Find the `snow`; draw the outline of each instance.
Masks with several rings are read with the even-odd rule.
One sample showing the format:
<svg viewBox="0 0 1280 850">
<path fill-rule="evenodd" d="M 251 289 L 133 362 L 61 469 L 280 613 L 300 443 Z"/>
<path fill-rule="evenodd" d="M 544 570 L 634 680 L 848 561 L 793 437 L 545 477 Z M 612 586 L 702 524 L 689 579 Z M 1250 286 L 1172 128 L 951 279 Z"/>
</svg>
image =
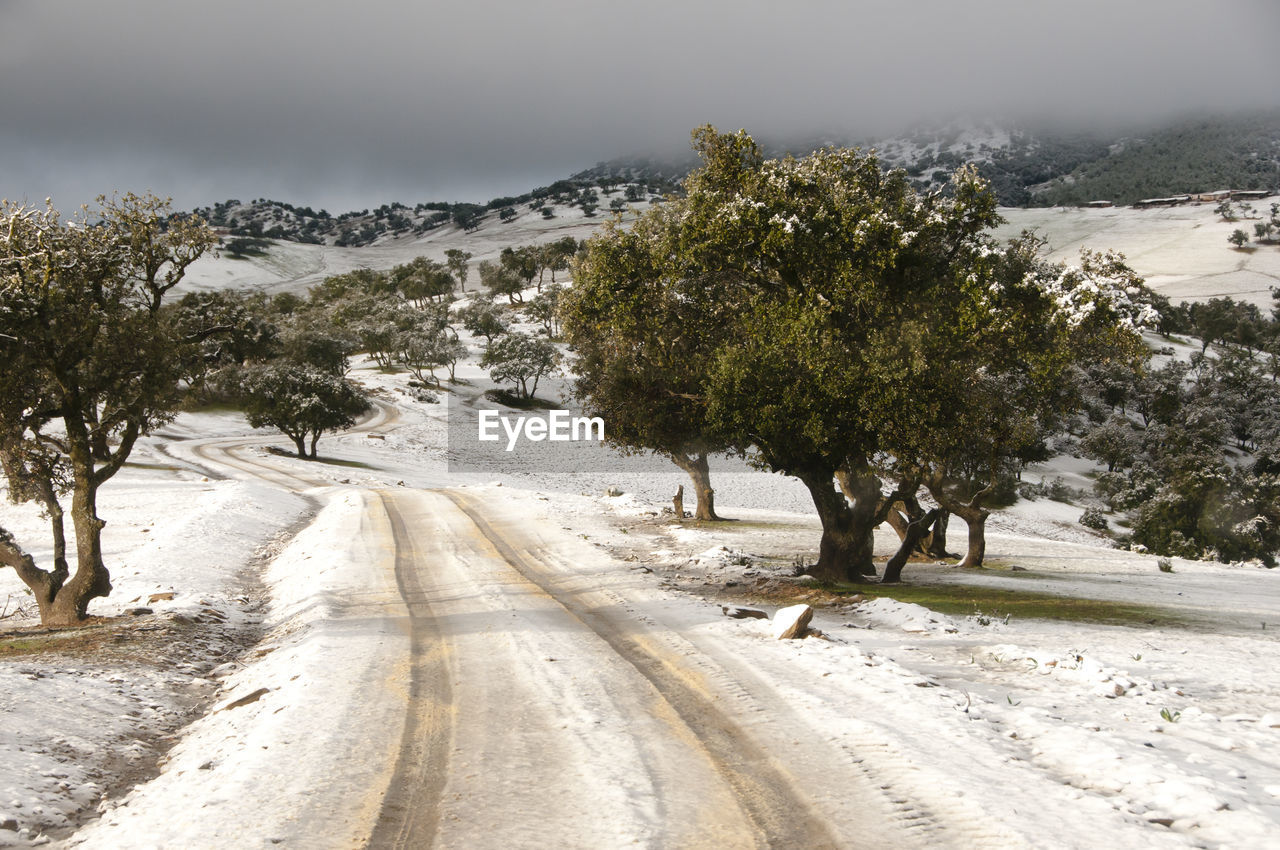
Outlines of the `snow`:
<svg viewBox="0 0 1280 850">
<path fill-rule="evenodd" d="M 1231 248 L 1226 239 L 1241 222 L 1225 222 L 1214 211 L 1214 204 L 1202 203 L 1155 209 L 1111 208 L 1001 208 L 1000 213 L 1007 221 L 995 231 L 1000 238 L 1014 238 L 1025 229 L 1034 229 L 1048 240 L 1049 259 L 1077 263 L 1081 249 L 1114 250 L 1124 255 L 1129 265 L 1143 277 L 1149 286 L 1175 303 L 1186 300 L 1203 301 L 1216 297 L 1229 297 L 1255 304 L 1267 313 L 1272 305 L 1270 288 L 1280 284 L 1280 249 L 1263 246 L 1247 252 Z"/>
<path fill-rule="evenodd" d="M 911 563 L 903 576 L 909 583 L 1017 589 L 1163 608 L 1184 623 L 1130 626 L 1023 619 L 992 610 L 957 617 L 884 597 L 830 601 L 795 576 L 797 561 L 813 561 L 819 527 L 800 484 L 717 457 L 712 472 L 724 524 L 678 523 L 664 510 L 684 476 L 654 458 L 621 458 L 601 448 L 578 473 L 558 471 L 582 452 L 466 473 L 451 472 L 448 418 L 492 386 L 473 360 L 441 403 L 416 401 L 399 376 L 357 365 L 356 375 L 398 408 L 398 417 L 369 430 L 321 440 L 320 463 L 277 457 L 264 450 L 285 441 L 227 414 L 186 414 L 140 445 L 130 465 L 101 491 L 105 549 L 117 590 L 91 609 L 119 632 L 183 622 L 205 641 L 185 655 L 153 659 L 96 653 L 0 656 L 0 825 L 0 846 L 28 846 L 52 839 L 83 847 L 347 846 L 361 844 L 380 807 L 405 722 L 406 613 L 392 575 L 376 490 L 461 487 L 538 536 L 570 580 L 615 594 L 645 639 L 669 643 L 754 737 L 795 742 L 777 753 L 832 822 L 852 831 L 859 817 L 842 798 L 854 778 L 876 791 L 890 818 L 917 823 L 924 843 L 976 846 L 1271 848 L 1280 837 L 1280 686 L 1274 676 L 1280 571 L 1173 559 L 1174 572 L 1162 574 L 1151 556 L 1115 550 L 1077 522 L 1082 508 L 1041 498 L 992 515 L 988 536 L 989 570 Z M 1208 206 L 1155 210 L 1006 211 L 1011 232 L 1039 222 L 1060 259 L 1074 260 L 1080 246 L 1120 248 L 1167 293 L 1232 294 L 1270 303 L 1255 280 L 1277 274 L 1276 252 L 1233 253 Z M 588 730 L 606 708 L 632 699 L 609 692 L 618 661 L 606 653 L 576 659 L 572 628 L 545 598 L 503 603 L 497 575 L 458 573 L 459 606 L 487 601 L 486 625 L 520 624 L 473 640 L 505 658 L 559 657 L 542 679 L 520 679 L 511 685 L 553 707 L 576 729 Z M 295 246 L 272 262 L 211 260 L 192 283 L 289 288 L 355 264 L 388 265 L 457 244 L 482 256 L 508 244 L 589 232 L 595 222 L 520 218 L 521 230 L 429 235 L 419 243 L 347 249 Z M 638 778 L 641 758 L 629 725 L 610 718 L 569 745 L 597 781 L 565 793 L 575 804 L 555 813 L 617 840 L 650 835 L 661 817 Z M 728 619 L 719 604 L 730 598 L 774 611 L 802 601 L 817 608 L 812 625 L 827 637 L 775 642 L 768 621 Z M 199 446 L 212 439 L 247 442 L 242 457 L 325 486 L 293 493 L 223 463 Z M 2 504 L 0 521 L 43 558 L 44 523 L 31 507 Z M 1024 477 L 1088 487 L 1089 462 L 1060 457 Z M 514 847 L 538 817 L 533 809 L 502 827 Z M 892 552 L 897 539 L 886 528 L 877 535 L 877 555 Z M 15 576 L 0 572 L 0 594 L 22 595 Z M 766 585 L 788 589 L 784 602 L 752 595 Z"/>
<path fill-rule="evenodd" d="M 377 497 L 357 491 L 339 490 L 327 495 L 325 509 L 272 562 L 265 579 L 273 595 L 267 635 L 253 652 L 254 660 L 223 680 L 217 708 L 185 729 L 182 741 L 167 756 L 162 776 L 138 789 L 73 838 L 67 846 L 204 847 L 292 845 L 311 846 L 321 837 L 332 846 L 358 845 L 380 807 L 389 767 L 394 761 L 407 696 L 396 681 L 408 659 L 407 613 L 385 563 L 394 553 L 366 549 L 360 531 Z M 264 690 L 254 702 L 238 707 L 227 707 Z"/>
</svg>

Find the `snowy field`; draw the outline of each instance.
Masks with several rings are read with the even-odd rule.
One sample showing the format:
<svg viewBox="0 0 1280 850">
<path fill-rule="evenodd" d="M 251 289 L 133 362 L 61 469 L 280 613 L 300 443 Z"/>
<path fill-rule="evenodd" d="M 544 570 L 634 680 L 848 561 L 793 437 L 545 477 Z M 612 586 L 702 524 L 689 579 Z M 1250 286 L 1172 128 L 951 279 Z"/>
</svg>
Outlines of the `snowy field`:
<svg viewBox="0 0 1280 850">
<path fill-rule="evenodd" d="M 775 702 L 751 707 L 750 728 L 796 745 L 787 758 L 821 809 L 839 813 L 841 789 L 825 782 L 833 759 L 880 791 L 889 817 L 919 830 L 919 846 L 1268 848 L 1280 845 L 1280 686 L 1274 674 L 1280 616 L 1280 571 L 1179 560 L 1164 574 L 1153 557 L 1116 551 L 1076 522 L 1082 508 L 1040 498 L 991 517 L 987 570 L 961 572 L 935 564 L 909 564 L 904 577 L 911 584 L 1027 591 L 1131 606 L 1121 623 L 1011 616 L 998 608 L 946 615 L 894 599 L 832 597 L 797 581 L 791 564 L 815 558 L 819 527 L 803 486 L 721 458 L 712 466 L 718 510 L 735 523 L 676 524 L 664 510 L 684 475 L 645 459 L 592 458 L 584 473 L 557 473 L 549 460 L 466 473 L 451 472 L 448 418 L 492 386 L 473 359 L 458 370 L 463 383 L 438 403 L 419 402 L 406 388 L 407 377 L 358 365 L 353 376 L 380 393 L 380 416 L 348 435 L 323 438 L 317 463 L 270 454 L 285 438 L 251 430 L 233 413 L 187 414 L 140 444 L 130 463 L 101 493 L 104 541 L 116 591 L 90 608 L 101 620 L 65 638 L 46 635 L 21 615 L 0 622 L 0 846 L 164 847 L 361 846 L 379 809 L 406 702 L 401 676 L 410 656 L 403 609 L 369 507 L 375 491 L 457 487 L 526 521 L 602 585 L 616 586 L 655 639 L 673 635 L 714 664 L 719 679 L 766 685 Z M 1008 210 L 1009 230 L 1040 226 L 1056 256 L 1073 258 L 1081 245 L 1118 250 L 1173 299 L 1228 294 L 1268 307 L 1280 251 L 1235 252 L 1226 244 L 1227 227 L 1206 206 L 1158 210 Z M 461 246 L 482 259 L 506 246 L 589 232 L 598 222 L 522 217 L 511 227 L 462 235 L 450 228 L 421 240 L 361 249 L 286 246 L 266 261 L 203 260 L 193 288 L 240 285 L 293 290 L 362 264 L 380 268 Z M 720 606 L 740 602 L 770 612 L 799 600 L 819 608 L 813 624 L 826 638 L 776 642 L 766 621 L 728 619 Z M 0 521 L 43 559 L 44 525 L 36 510 L 3 502 Z M 600 788 L 588 808 L 618 837 L 630 823 L 612 808 L 617 789 Z M 20 582 L 0 572 L 0 600 L 22 601 Z M 1034 473 L 1076 480 L 1086 469 L 1060 464 Z M 877 538 L 877 556 L 887 558 L 897 541 L 886 528 Z M 565 666 L 565 677 L 591 678 L 592 670 Z"/>
<path fill-rule="evenodd" d="M 1233 248 L 1226 239 L 1238 227 L 1252 233 L 1253 220 L 1225 222 L 1214 211 L 1214 204 L 1205 203 L 1166 208 L 1138 209 L 1123 207 L 1096 209 L 1058 207 L 1039 209 L 1003 208 L 1000 212 L 1007 222 L 995 231 L 1002 238 L 1011 238 L 1030 228 L 1045 238 L 1052 259 L 1076 262 L 1081 248 L 1120 251 L 1149 285 L 1175 302 L 1227 296 L 1271 309 L 1270 288 L 1280 285 L 1280 248 L 1273 246 Z M 417 238 L 394 239 L 368 247 L 344 248 L 277 242 L 267 256 L 236 260 L 225 255 L 200 259 L 182 285 L 185 290 L 243 287 L 301 293 L 327 276 L 359 268 L 386 269 L 423 255 L 443 261 L 446 248 L 460 248 L 474 254 L 469 287 L 479 286 L 473 264 L 496 257 L 503 247 L 550 241 L 567 235 L 583 240 L 609 218 L 604 212 L 587 219 L 578 208 L 564 207 L 550 220 L 525 209 L 513 222 L 488 221 L 468 235 L 449 225 Z M 1252 203 L 1259 214 L 1268 212 L 1272 198 Z M 630 219 L 647 205 L 637 204 L 625 216 Z"/>
</svg>

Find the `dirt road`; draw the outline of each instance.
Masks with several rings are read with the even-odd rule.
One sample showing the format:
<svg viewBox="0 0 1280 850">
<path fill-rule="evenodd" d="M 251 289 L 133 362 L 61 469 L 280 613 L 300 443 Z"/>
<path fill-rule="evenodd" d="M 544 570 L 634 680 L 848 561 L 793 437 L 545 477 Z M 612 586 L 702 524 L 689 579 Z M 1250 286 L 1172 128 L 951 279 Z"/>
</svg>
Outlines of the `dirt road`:
<svg viewBox="0 0 1280 850">
<path fill-rule="evenodd" d="M 361 611 L 361 618 L 381 617 L 410 633 L 410 657 L 395 666 L 403 680 L 361 698 L 401 706 L 404 722 L 384 731 L 398 756 L 381 770 L 382 805 L 364 834 L 369 847 L 668 848 L 976 846 L 973 835 L 951 835 L 831 741 L 831 733 L 789 702 L 786 675 L 770 677 L 737 647 L 689 633 L 687 604 L 668 618 L 669 597 L 641 572 L 628 570 L 548 515 L 531 515 L 529 500 L 495 487 L 419 490 L 399 488 L 363 492 L 364 518 L 353 551 L 392 551 L 367 569 L 392 570 L 403 604 Z M 245 449 L 253 440 L 220 439 L 191 446 L 200 463 L 321 498 L 326 483 L 302 463 Z M 359 830 L 338 840 L 311 814 L 300 825 L 313 846 L 350 846 Z M 334 782 L 356 765 L 333 764 Z M 369 580 L 384 586 L 392 577 L 378 574 Z M 384 409 L 378 427 L 395 413 Z"/>
<path fill-rule="evenodd" d="M 661 640 L 615 594 L 586 587 L 557 571 L 555 548 L 518 521 L 460 491 L 415 492 L 387 491 L 382 496 L 396 536 L 398 582 L 412 613 L 414 632 L 414 698 L 396 775 L 371 846 L 607 847 L 639 842 L 654 847 L 830 847 L 842 844 L 800 790 L 802 782 L 735 723 L 711 683 Z"/>
</svg>

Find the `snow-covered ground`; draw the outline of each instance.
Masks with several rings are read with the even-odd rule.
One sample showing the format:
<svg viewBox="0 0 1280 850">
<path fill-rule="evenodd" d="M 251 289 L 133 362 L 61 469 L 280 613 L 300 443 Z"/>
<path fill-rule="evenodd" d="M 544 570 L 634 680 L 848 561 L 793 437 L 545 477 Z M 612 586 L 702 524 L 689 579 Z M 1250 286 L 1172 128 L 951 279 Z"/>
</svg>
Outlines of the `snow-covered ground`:
<svg viewBox="0 0 1280 850">
<path fill-rule="evenodd" d="M 796 482 L 721 459 L 712 467 L 719 511 L 737 521 L 715 525 L 678 524 L 662 511 L 684 476 L 649 459 L 620 460 L 603 449 L 576 473 L 556 472 L 548 460 L 452 473 L 448 421 L 491 385 L 472 360 L 445 401 L 424 404 L 407 389 L 407 377 L 359 366 L 355 374 L 399 411 L 355 432 L 321 440 L 319 463 L 268 454 L 285 439 L 251 431 L 232 413 L 187 414 L 141 444 L 130 464 L 101 491 L 106 553 L 117 589 L 90 609 L 104 619 L 64 637 L 0 627 L 0 847 L 56 842 L 92 847 L 360 846 L 382 803 L 407 704 L 403 677 L 410 653 L 404 607 L 387 565 L 393 553 L 368 542 L 388 537 L 371 505 L 374 491 L 459 487 L 537 530 L 576 572 L 622 595 L 643 634 L 675 640 L 707 668 L 707 688 L 730 687 L 753 734 L 796 741 L 784 758 L 822 812 L 840 812 L 841 789 L 825 780 L 856 774 L 879 795 L 890 819 L 917 830 L 920 844 L 977 847 L 1273 847 L 1280 841 L 1280 686 L 1274 677 L 1280 612 L 1280 571 L 1174 560 L 1172 573 L 1160 572 L 1153 557 L 1115 551 L 1076 522 L 1082 508 L 1041 499 L 993 516 L 987 544 L 992 569 L 962 572 L 932 563 L 907 566 L 909 583 L 1001 588 L 1123 603 L 1139 611 L 1124 625 L 1009 617 L 999 609 L 950 616 L 889 599 L 834 597 L 795 581 L 791 564 L 814 557 L 819 531 L 805 492 Z M 1180 241 L 1217 228 L 1207 207 L 1155 211 L 1030 211 L 1013 229 L 1043 216 L 1053 250 L 1073 255 L 1079 242 L 1127 250 L 1136 267 L 1177 269 Z M 812 624 L 828 637 L 776 642 L 764 621 L 728 619 L 720 605 L 738 601 L 771 611 L 799 600 L 819 608 Z M 291 278 L 304 262 L 261 284 L 274 287 L 368 262 L 377 249 L 319 249 L 330 253 L 316 269 Z M 44 525 L 35 509 L 4 503 L 0 521 L 41 557 Z M 590 816 L 623 837 L 634 814 L 610 816 L 618 788 L 598 788 Z M 1168 286 L 1213 278 L 1218 256 L 1236 259 L 1223 234 L 1198 250 L 1213 257 Z M 541 238 L 530 232 L 469 236 L 476 255 Z M 385 246 L 384 266 L 409 259 L 422 246 Z M 1060 464 L 1037 474 L 1074 481 L 1088 470 Z M 1137 218 L 1171 234 L 1134 232 L 1131 248 L 1119 242 Z M 0 572 L 0 599 L 22 600 L 20 583 Z M 897 542 L 887 529 L 877 539 L 877 554 L 888 555 Z M 234 468 L 225 442 L 244 437 Z M 570 667 L 559 675 L 590 678 L 590 667 Z M 247 470 L 278 469 L 270 484 Z M 1240 297 L 1248 280 L 1224 275 Z"/>
<path fill-rule="evenodd" d="M 1255 304 L 1267 312 L 1272 306 L 1270 287 L 1280 286 L 1280 248 L 1265 245 L 1236 250 L 1226 240 L 1237 227 L 1252 233 L 1254 220 L 1225 222 L 1214 211 L 1215 204 L 1204 203 L 1164 208 L 1138 209 L 1123 207 L 1096 209 L 1075 208 L 1001 209 L 1007 221 L 996 233 L 1009 238 L 1026 229 L 1034 229 L 1047 239 L 1051 258 L 1076 262 L 1081 248 L 1119 251 L 1151 287 L 1173 301 L 1200 301 L 1225 296 Z M 1272 198 L 1252 203 L 1258 213 L 1267 217 Z"/>
<path fill-rule="evenodd" d="M 1006 223 L 995 231 L 1001 238 L 1011 238 L 1032 228 L 1047 240 L 1051 258 L 1076 262 L 1081 248 L 1120 251 L 1152 287 L 1175 302 L 1228 296 L 1271 308 L 1270 287 L 1280 285 L 1280 248 L 1269 246 L 1234 249 L 1226 239 L 1237 227 L 1252 232 L 1252 221 L 1225 222 L 1214 211 L 1214 204 L 1204 203 L 1167 208 L 1136 209 L 1125 207 L 1098 209 L 1059 207 L 1033 209 L 1001 208 Z M 496 257 L 503 247 L 546 242 L 569 235 L 585 239 L 611 216 L 603 211 L 588 219 L 577 207 L 562 207 L 552 220 L 524 208 L 512 222 L 486 221 L 476 232 L 464 233 L 451 224 L 429 232 L 422 237 L 393 239 L 369 247 L 345 248 L 276 242 L 266 256 L 235 260 L 226 255 L 204 257 L 192 267 L 182 285 L 184 290 L 240 287 L 301 293 L 327 276 L 361 268 L 386 269 L 424 255 L 443 261 L 445 249 L 458 247 L 473 254 L 472 264 Z M 1268 212 L 1270 199 L 1252 203 L 1259 215 Z M 631 204 L 625 218 L 632 219 L 647 204 Z M 474 270 L 468 283 L 472 289 L 479 285 Z"/>
</svg>

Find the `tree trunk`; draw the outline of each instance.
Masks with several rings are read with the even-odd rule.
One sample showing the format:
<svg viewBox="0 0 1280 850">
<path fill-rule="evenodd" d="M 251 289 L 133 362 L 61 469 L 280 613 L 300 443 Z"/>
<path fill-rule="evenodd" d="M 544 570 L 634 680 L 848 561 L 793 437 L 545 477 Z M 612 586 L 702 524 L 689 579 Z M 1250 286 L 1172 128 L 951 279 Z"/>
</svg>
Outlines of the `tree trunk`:
<svg viewBox="0 0 1280 850">
<path fill-rule="evenodd" d="M 963 511 L 953 511 L 965 521 L 968 527 L 968 546 L 965 558 L 958 566 L 962 567 L 981 567 L 985 556 L 985 522 L 991 512 L 979 507 L 975 508 L 966 507 Z"/>
<path fill-rule="evenodd" d="M 675 464 L 689 475 L 692 481 L 696 500 L 694 516 L 695 520 L 718 521 L 722 519 L 716 514 L 714 506 L 714 491 L 710 484 L 709 463 L 706 453 L 701 453 L 691 458 L 677 452 L 669 454 Z"/>
<path fill-rule="evenodd" d="M 945 510 L 960 517 L 965 521 L 968 527 L 968 547 L 965 558 L 958 566 L 965 567 L 981 567 L 985 556 L 985 522 L 991 512 L 982 507 L 982 501 L 991 489 L 990 487 L 978 492 L 967 502 L 961 502 L 946 490 L 942 474 L 935 473 L 926 482 L 926 486 L 936 502 Z"/>
<path fill-rule="evenodd" d="M 50 521 L 53 544 L 54 569 L 52 575 L 53 579 L 59 587 L 65 581 L 69 574 L 69 566 L 66 555 L 66 545 L 64 511 L 55 496 L 44 502 Z"/>
<path fill-rule="evenodd" d="M 864 582 L 864 575 L 875 575 L 873 562 L 873 523 L 867 521 L 864 511 L 857 510 L 833 484 L 834 469 L 823 469 L 796 474 L 809 490 L 822 525 L 818 562 L 810 571 L 815 578 L 832 582 Z"/>
<path fill-rule="evenodd" d="M 75 531 L 77 555 L 77 568 L 75 573 L 54 596 L 46 611 L 42 609 L 42 624 L 51 627 L 73 626 L 85 619 L 89 602 L 94 598 L 107 596 L 112 588 L 102 557 L 101 544 L 101 530 L 105 524 L 96 514 L 96 495 L 97 485 L 94 481 L 91 462 L 88 473 L 77 471 L 71 509 L 72 520 Z M 73 451 L 73 465 L 78 465 L 74 456 L 77 452 Z"/>
<path fill-rule="evenodd" d="M 317 456 L 317 444 L 321 434 L 319 430 L 311 434 L 309 451 L 308 455 L 310 459 L 315 459 Z"/>
<path fill-rule="evenodd" d="M 684 493 L 684 489 L 683 485 L 679 485 L 678 489 L 673 499 L 673 511 L 678 521 L 682 521 L 684 517 L 683 497 Z"/>
<path fill-rule="evenodd" d="M 933 525 L 933 529 L 926 542 L 925 555 L 939 559 L 953 556 L 946 551 L 947 541 L 947 530 L 950 512 L 945 509 L 941 509 Z"/>
<path fill-rule="evenodd" d="M 929 528 L 934 525 L 943 511 L 939 508 L 934 508 L 921 517 L 910 522 L 907 526 L 906 531 L 899 548 L 886 564 L 885 570 L 880 583 L 896 583 L 900 581 L 902 570 L 911 555 L 920 545 Z"/>
<path fill-rule="evenodd" d="M 306 459 L 306 454 L 305 435 L 290 435 L 294 442 L 296 448 L 297 456 L 302 459 Z"/>
<path fill-rule="evenodd" d="M 896 507 L 891 506 L 886 515 L 886 521 L 898 536 L 900 541 L 905 539 L 907 535 L 911 519 Z M 895 501 L 894 505 L 900 504 Z"/>
</svg>

